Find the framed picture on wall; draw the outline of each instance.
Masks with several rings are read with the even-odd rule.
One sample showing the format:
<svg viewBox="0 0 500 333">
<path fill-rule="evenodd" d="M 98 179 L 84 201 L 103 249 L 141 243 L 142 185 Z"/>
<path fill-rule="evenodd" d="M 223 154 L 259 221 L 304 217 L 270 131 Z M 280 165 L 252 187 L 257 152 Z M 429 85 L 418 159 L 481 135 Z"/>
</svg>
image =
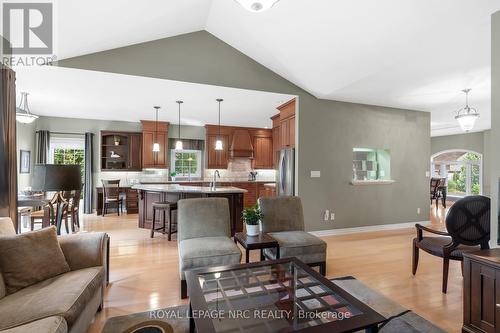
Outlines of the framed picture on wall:
<svg viewBox="0 0 500 333">
<path fill-rule="evenodd" d="M 23 174 L 29 174 L 30 172 L 30 151 L 24 150 L 20 150 L 20 173 Z"/>
</svg>

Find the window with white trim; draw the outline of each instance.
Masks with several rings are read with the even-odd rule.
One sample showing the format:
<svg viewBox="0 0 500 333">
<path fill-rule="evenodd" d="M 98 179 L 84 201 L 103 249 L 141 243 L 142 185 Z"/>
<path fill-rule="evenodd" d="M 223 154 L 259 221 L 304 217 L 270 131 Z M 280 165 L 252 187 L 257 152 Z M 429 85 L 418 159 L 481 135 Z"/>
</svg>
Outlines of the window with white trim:
<svg viewBox="0 0 500 333">
<path fill-rule="evenodd" d="M 201 171 L 202 150 L 171 150 L 171 168 L 170 172 L 176 172 L 176 177 L 190 177 L 201 178 Z"/>
</svg>

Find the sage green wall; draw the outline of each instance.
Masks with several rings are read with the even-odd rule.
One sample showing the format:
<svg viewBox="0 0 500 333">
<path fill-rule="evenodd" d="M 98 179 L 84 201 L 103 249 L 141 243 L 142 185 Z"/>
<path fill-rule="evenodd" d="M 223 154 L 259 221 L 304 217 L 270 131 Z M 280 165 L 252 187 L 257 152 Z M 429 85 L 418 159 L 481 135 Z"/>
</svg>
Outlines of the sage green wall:
<svg viewBox="0 0 500 333">
<path fill-rule="evenodd" d="M 491 36 L 492 40 L 491 69 L 491 92 L 492 96 L 491 123 L 491 145 L 490 149 L 491 153 L 491 185 L 491 197 L 492 201 L 491 220 L 491 239 L 498 240 L 498 199 L 500 171 L 500 153 L 497 148 L 497 145 L 500 141 L 500 11 L 499 11 L 492 15 L 492 32 Z M 496 247 L 498 242 L 489 242 Z"/>
<path fill-rule="evenodd" d="M 23 190 L 27 187 L 31 186 L 31 181 L 33 172 L 33 168 L 36 154 L 35 149 L 35 141 L 36 121 L 30 124 L 24 124 L 16 122 L 17 129 L 16 127 L 17 162 L 18 182 L 18 189 L 19 191 Z M 30 174 L 20 174 L 20 150 L 26 150 L 30 151 Z"/>
<path fill-rule="evenodd" d="M 491 161 L 490 143 L 491 135 L 491 130 L 486 130 L 486 131 L 445 136 L 433 137 L 431 139 L 431 155 L 447 150 L 462 149 L 474 151 L 482 154 L 483 158 L 483 194 L 489 196 L 491 195 L 490 185 L 491 179 L 490 167 Z"/>
<path fill-rule="evenodd" d="M 307 230 L 316 230 L 429 220 L 428 181 L 425 174 L 429 168 L 430 146 L 430 114 L 428 113 L 318 99 L 248 57 L 205 31 L 192 33 L 60 61 L 59 66 L 207 84 L 298 95 L 297 134 L 297 160 L 298 194 L 302 197 Z M 352 177 L 352 151 L 353 147 L 386 148 L 391 150 L 393 185 L 352 186 L 348 183 Z M 336 213 L 336 222 L 324 222 L 321 215 L 326 208 Z M 311 170 L 321 170 L 321 178 L 309 178 Z M 417 208 L 421 208 L 421 214 L 417 216 Z"/>
</svg>

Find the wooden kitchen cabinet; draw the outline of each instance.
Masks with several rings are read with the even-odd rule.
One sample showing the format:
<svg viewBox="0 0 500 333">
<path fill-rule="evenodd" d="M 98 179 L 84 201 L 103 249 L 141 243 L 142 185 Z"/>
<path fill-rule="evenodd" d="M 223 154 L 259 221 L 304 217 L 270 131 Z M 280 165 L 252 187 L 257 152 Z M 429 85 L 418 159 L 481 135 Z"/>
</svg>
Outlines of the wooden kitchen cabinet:
<svg viewBox="0 0 500 333">
<path fill-rule="evenodd" d="M 280 149 L 289 148 L 295 147 L 295 115 L 296 101 L 297 100 L 293 99 L 281 105 L 277 108 L 280 112 L 276 115 L 271 118 L 273 122 L 273 139 L 274 143 L 273 148 L 273 160 L 276 164 L 277 153 Z"/>
<path fill-rule="evenodd" d="M 271 186 L 268 184 L 264 184 L 260 183 L 258 187 L 258 198 L 273 197 L 277 196 L 276 195 L 275 186 Z"/>
<path fill-rule="evenodd" d="M 142 138 L 142 168 L 167 168 L 168 166 L 168 122 L 158 122 L 158 130 L 156 133 L 156 125 L 154 121 L 141 121 L 143 129 Z M 160 152 L 153 152 L 153 145 L 155 142 L 155 137 L 160 146 Z"/>
<path fill-rule="evenodd" d="M 463 317 L 464 321 L 462 329 L 462 332 L 475 333 L 491 333 L 500 332 L 500 249 L 493 249 L 491 250 L 483 250 L 471 253 L 464 253 L 464 293 L 463 300 L 464 304 L 463 309 L 464 312 Z"/>
<path fill-rule="evenodd" d="M 254 147 L 254 159 L 252 165 L 254 169 L 273 169 L 273 141 L 272 137 L 255 137 L 253 145 Z"/>
<path fill-rule="evenodd" d="M 142 133 L 133 133 L 129 135 L 129 162 L 128 166 L 129 170 L 135 170 L 140 171 L 142 168 Z"/>
<path fill-rule="evenodd" d="M 142 168 L 142 149 L 141 145 L 142 133 L 110 131 L 101 131 L 101 159 L 100 163 L 101 171 L 140 171 Z M 110 155 L 118 156 L 120 157 L 113 157 Z"/>
<path fill-rule="evenodd" d="M 206 146 L 207 158 L 207 169 L 227 169 L 228 165 L 229 153 L 229 136 L 220 134 L 220 138 L 223 144 L 223 150 L 215 150 L 215 143 L 219 136 L 211 134 L 207 134 Z"/>
</svg>

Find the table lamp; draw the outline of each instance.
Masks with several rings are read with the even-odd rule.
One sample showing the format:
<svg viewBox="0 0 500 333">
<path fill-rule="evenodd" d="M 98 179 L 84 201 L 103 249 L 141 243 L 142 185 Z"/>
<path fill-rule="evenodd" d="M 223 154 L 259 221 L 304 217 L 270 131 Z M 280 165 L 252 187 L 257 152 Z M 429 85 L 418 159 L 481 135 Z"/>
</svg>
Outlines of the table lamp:
<svg viewBox="0 0 500 333">
<path fill-rule="evenodd" d="M 68 205 L 68 201 L 62 196 L 62 191 L 66 191 L 81 190 L 82 184 L 80 165 L 67 165 L 45 164 L 37 164 L 34 168 L 32 187 L 32 191 L 44 191 L 42 192 L 56 191 L 57 193 L 49 204 L 52 210 L 55 225 L 59 234 L 64 213 Z"/>
</svg>

